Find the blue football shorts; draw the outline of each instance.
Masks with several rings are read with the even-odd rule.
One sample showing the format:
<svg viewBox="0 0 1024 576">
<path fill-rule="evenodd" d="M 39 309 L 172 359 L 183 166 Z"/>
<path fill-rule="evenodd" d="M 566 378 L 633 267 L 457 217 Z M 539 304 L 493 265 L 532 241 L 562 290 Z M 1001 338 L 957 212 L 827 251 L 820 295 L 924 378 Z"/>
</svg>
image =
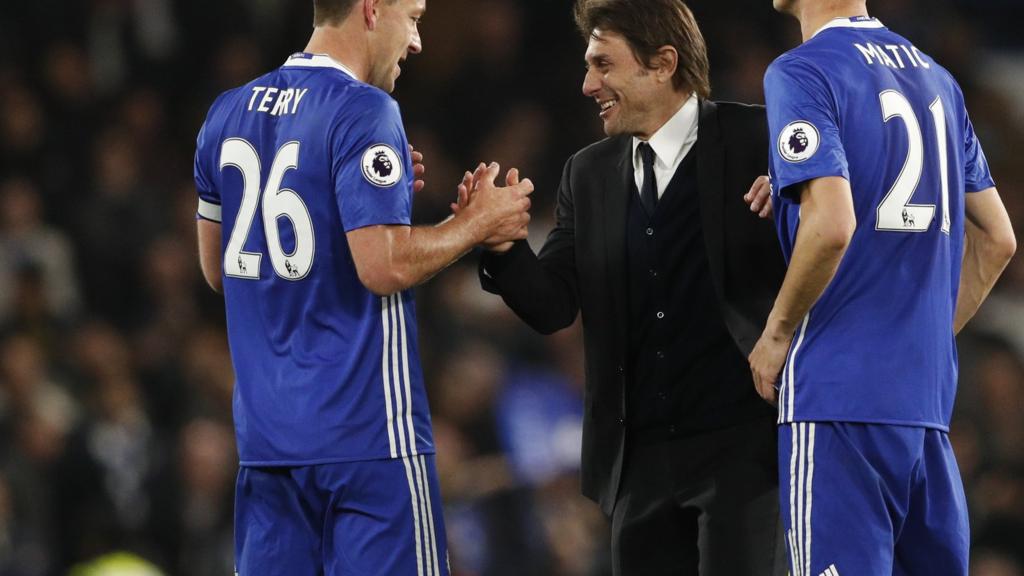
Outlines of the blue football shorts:
<svg viewBox="0 0 1024 576">
<path fill-rule="evenodd" d="M 779 437 L 780 502 L 792 576 L 964 576 L 968 575 L 969 526 L 966 502 L 961 479 L 947 433 L 940 430 L 920 427 L 836 422 L 815 423 L 803 422 L 781 425 Z"/>
<path fill-rule="evenodd" d="M 237 576 L 450 576 L 439 489 L 433 454 L 404 458 L 349 462 L 293 467 L 241 467 L 237 478 L 235 505 L 235 559 Z"/>
</svg>

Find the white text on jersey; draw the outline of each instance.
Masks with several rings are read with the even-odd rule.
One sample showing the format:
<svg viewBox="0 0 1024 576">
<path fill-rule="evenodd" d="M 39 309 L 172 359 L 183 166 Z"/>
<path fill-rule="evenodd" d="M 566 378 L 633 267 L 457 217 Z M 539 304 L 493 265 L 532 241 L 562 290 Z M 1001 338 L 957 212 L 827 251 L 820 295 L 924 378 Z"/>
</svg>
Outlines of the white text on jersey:
<svg viewBox="0 0 1024 576">
<path fill-rule="evenodd" d="M 897 45 L 893 44 L 883 46 L 866 42 L 866 46 L 854 42 L 854 47 L 862 54 L 868 64 L 878 64 L 897 69 L 903 69 L 909 66 L 916 68 L 920 67 L 926 69 L 930 69 L 930 64 L 925 61 L 922 54 L 916 46 Z"/>
<path fill-rule="evenodd" d="M 294 88 L 281 89 L 273 87 L 264 87 L 258 86 L 252 88 L 253 93 L 248 105 L 248 111 L 253 111 L 255 106 L 256 111 L 278 116 L 285 114 L 295 114 L 302 99 L 309 89 L 304 88 L 300 89 Z"/>
</svg>

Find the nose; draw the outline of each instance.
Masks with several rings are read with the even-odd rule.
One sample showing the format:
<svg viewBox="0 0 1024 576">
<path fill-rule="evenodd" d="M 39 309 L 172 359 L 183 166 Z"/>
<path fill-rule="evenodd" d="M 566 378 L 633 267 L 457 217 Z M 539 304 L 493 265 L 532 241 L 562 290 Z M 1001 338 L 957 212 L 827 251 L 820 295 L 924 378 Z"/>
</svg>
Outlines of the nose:
<svg viewBox="0 0 1024 576">
<path fill-rule="evenodd" d="M 411 39 L 409 46 L 409 53 L 414 54 L 418 54 L 422 52 L 422 43 L 420 35 L 418 29 L 414 33 Z"/>
<path fill-rule="evenodd" d="M 590 97 L 595 97 L 601 86 L 600 76 L 594 68 L 588 69 L 583 82 L 582 91 L 585 96 Z"/>
</svg>

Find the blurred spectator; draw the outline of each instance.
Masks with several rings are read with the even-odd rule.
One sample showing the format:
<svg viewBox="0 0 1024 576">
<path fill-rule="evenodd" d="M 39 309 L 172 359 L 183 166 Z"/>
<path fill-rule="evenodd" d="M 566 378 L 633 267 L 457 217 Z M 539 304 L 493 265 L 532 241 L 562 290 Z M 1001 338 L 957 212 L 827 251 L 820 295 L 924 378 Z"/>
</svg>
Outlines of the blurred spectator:
<svg viewBox="0 0 1024 576">
<path fill-rule="evenodd" d="M 49 333 L 66 327 L 77 312 L 80 305 L 72 246 L 64 232 L 44 223 L 41 199 L 31 181 L 23 178 L 11 178 L 0 182 L 0 324 L 13 324 L 30 331 Z"/>
<path fill-rule="evenodd" d="M 93 311 L 112 321 L 123 329 L 133 326 L 141 304 L 138 286 L 146 248 L 161 230 L 166 208 L 161 200 L 160 185 L 144 172 L 139 153 L 129 133 L 120 126 L 106 129 L 96 144 L 94 159 L 94 193 L 81 211 L 79 222 L 83 252 L 81 270 L 84 287 Z"/>
<path fill-rule="evenodd" d="M 177 572 L 194 576 L 221 576 L 232 572 L 234 563 L 233 518 L 233 501 L 234 479 L 237 471 L 236 456 L 232 427 L 223 423 L 200 419 L 191 421 L 183 428 L 179 442 L 181 481 L 181 502 L 177 508 L 180 516 L 180 551 L 176 562 Z"/>
</svg>

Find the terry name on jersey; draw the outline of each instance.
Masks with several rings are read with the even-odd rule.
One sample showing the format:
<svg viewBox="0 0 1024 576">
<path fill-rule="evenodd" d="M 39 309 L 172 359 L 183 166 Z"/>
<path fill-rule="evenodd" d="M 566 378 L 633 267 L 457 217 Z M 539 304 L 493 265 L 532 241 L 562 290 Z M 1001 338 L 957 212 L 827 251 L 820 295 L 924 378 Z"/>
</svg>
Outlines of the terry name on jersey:
<svg viewBox="0 0 1024 576">
<path fill-rule="evenodd" d="M 295 114 L 302 99 L 308 91 L 308 89 L 289 88 L 285 89 L 258 86 L 251 89 L 253 93 L 248 105 L 248 112 L 254 110 L 277 116 L 284 114 Z"/>
<path fill-rule="evenodd" d="M 868 64 L 878 64 L 897 69 L 903 69 L 908 67 L 903 58 L 904 55 L 910 67 L 930 69 L 930 64 L 926 62 L 918 48 L 914 45 L 909 46 L 892 44 L 883 46 L 866 42 L 866 46 L 854 42 L 854 47 L 862 54 Z"/>
</svg>

